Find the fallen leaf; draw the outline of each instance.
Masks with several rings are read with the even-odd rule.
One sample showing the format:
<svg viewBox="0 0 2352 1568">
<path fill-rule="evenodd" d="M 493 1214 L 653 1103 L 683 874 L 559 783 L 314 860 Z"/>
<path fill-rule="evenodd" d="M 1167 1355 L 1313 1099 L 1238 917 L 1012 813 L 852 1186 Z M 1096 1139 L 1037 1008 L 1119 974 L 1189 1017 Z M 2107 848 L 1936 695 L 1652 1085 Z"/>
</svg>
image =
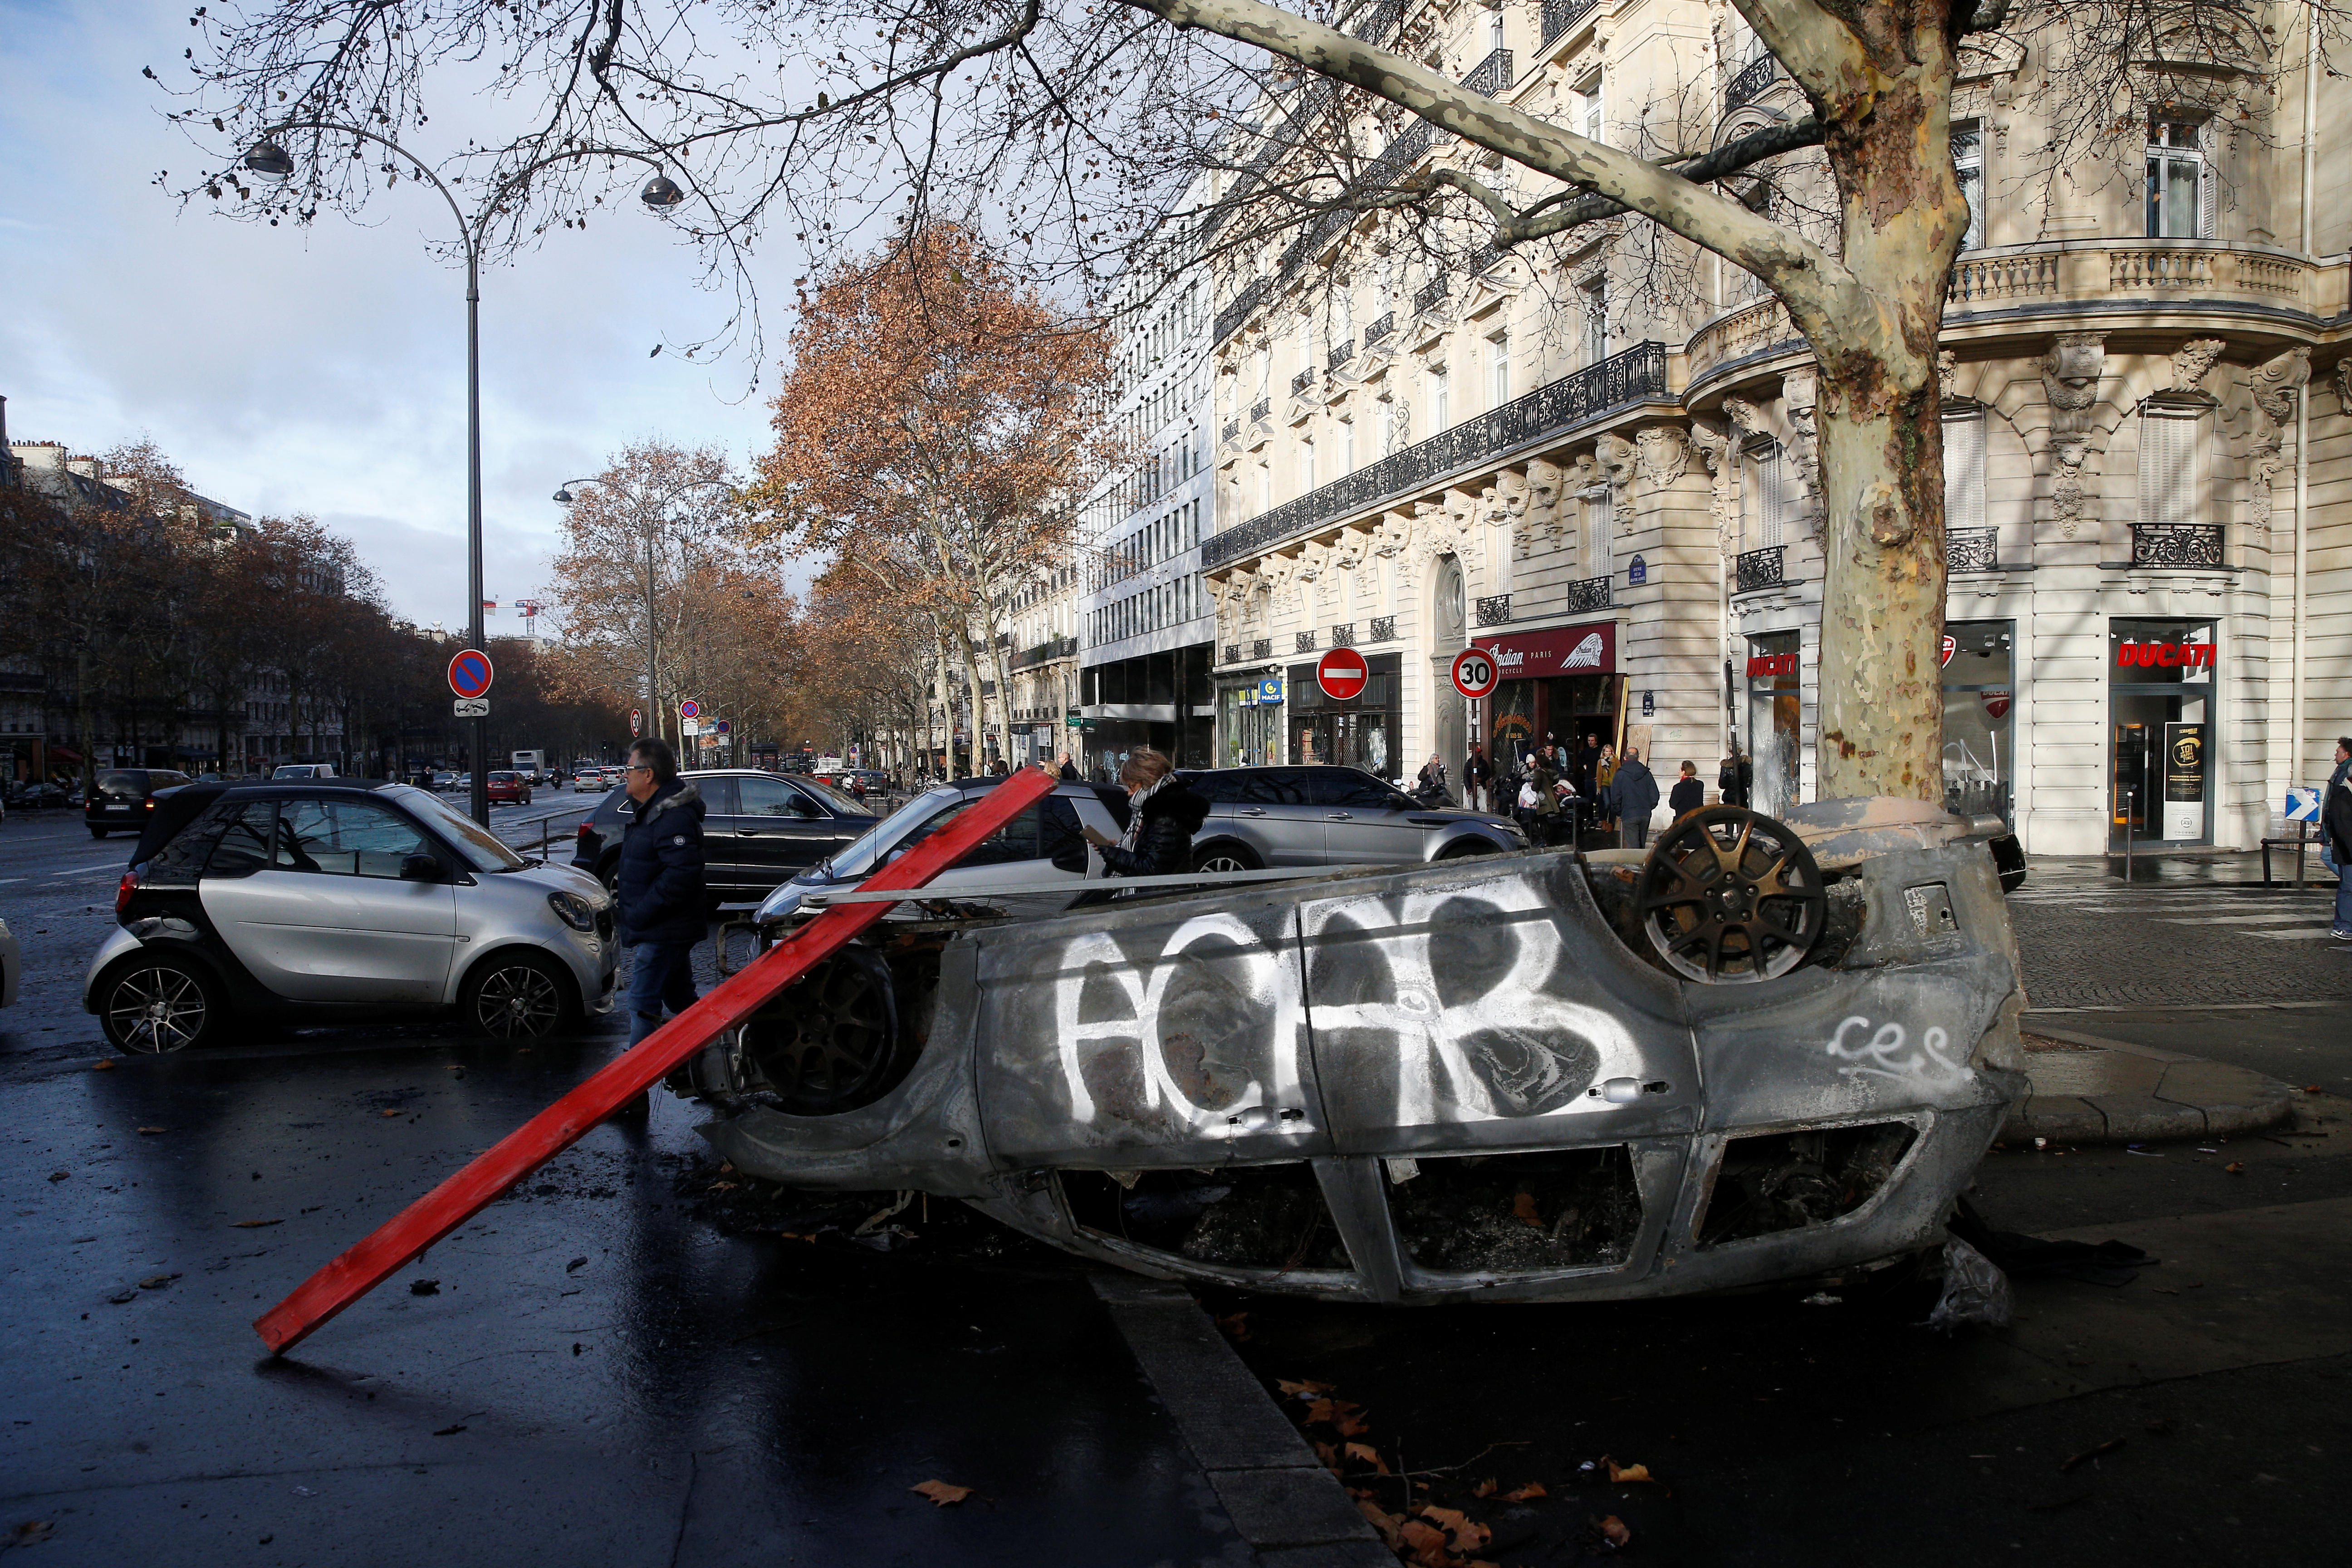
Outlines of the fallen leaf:
<svg viewBox="0 0 2352 1568">
<path fill-rule="evenodd" d="M 114 1060 L 109 1058 L 99 1060 L 93 1063 L 91 1070 L 112 1070 L 116 1065 Z"/>
<path fill-rule="evenodd" d="M 1361 1443 L 1350 1442 L 1345 1445 L 1345 1453 L 1349 1458 L 1375 1466 L 1378 1474 L 1388 1475 L 1391 1473 L 1372 1446 Z"/>
<path fill-rule="evenodd" d="M 64 1170 L 58 1170 L 50 1173 L 47 1180 L 52 1183 L 61 1182 L 69 1178 L 70 1172 Z"/>
<path fill-rule="evenodd" d="M 590 1259 L 583 1256 L 571 1260 L 566 1266 L 566 1274 L 578 1270 L 586 1265 Z"/>
<path fill-rule="evenodd" d="M 1311 1402 L 1304 1419 L 1307 1425 L 1323 1424 L 1340 1426 L 1361 1411 L 1363 1407 L 1353 1403 L 1330 1397 L 1321 1397 Z"/>
<path fill-rule="evenodd" d="M 235 1223 L 233 1228 L 261 1228 L 276 1226 L 283 1223 L 282 1219 L 274 1218 L 260 1220 L 251 1220 Z"/>
<path fill-rule="evenodd" d="M 21 1546 L 33 1544 L 47 1538 L 54 1529 L 53 1521 L 31 1521 L 21 1523 L 13 1533 L 15 1544 Z"/>
<path fill-rule="evenodd" d="M 166 1273 L 150 1277 L 138 1281 L 141 1289 L 159 1289 L 168 1287 L 171 1282 L 181 1276 L 176 1273 Z"/>
<path fill-rule="evenodd" d="M 1465 1553 L 1485 1545 L 1491 1538 L 1491 1531 L 1486 1526 L 1471 1520 L 1461 1511 L 1433 1505 L 1424 1505 L 1419 1511 L 1420 1516 L 1444 1528 L 1453 1539 L 1454 1549 Z"/>
<path fill-rule="evenodd" d="M 1397 1551 L 1412 1552 L 1409 1561 L 1423 1568 L 1447 1568 L 1451 1554 L 1445 1533 L 1438 1528 L 1417 1520 L 1404 1521 L 1400 1528 L 1402 1542 Z"/>
<path fill-rule="evenodd" d="M 1648 1471 L 1645 1463 L 1622 1467 L 1612 1458 L 1604 1456 L 1603 1462 L 1607 1468 L 1612 1484 L 1644 1482 L 1655 1483 L 1655 1478 Z"/>
<path fill-rule="evenodd" d="M 436 1436 L 449 1436 L 465 1432 L 468 1428 L 462 1423 L 436 1430 L 432 1434 Z"/>
<path fill-rule="evenodd" d="M 1531 1194 L 1522 1191 L 1515 1195 L 1513 1205 L 1514 1216 L 1528 1225 L 1540 1228 L 1542 1223 L 1538 1215 L 1535 1198 Z"/>
<path fill-rule="evenodd" d="M 2127 1438 L 2119 1436 L 2068 1458 L 2057 1467 L 2062 1473 L 2069 1473 L 2087 1462 L 2098 1457 L 2110 1453 L 2125 1446 Z"/>
<path fill-rule="evenodd" d="M 1402 1538 L 1400 1521 L 1397 1517 L 1388 1513 L 1372 1500 L 1359 1498 L 1357 1505 L 1361 1515 L 1375 1530 L 1391 1551 L 1402 1551 Z"/>
<path fill-rule="evenodd" d="M 1495 1495 L 1498 1489 L 1497 1481 L 1490 1478 L 1479 1483 L 1473 1490 L 1474 1497 L 1484 1499 Z"/>
<path fill-rule="evenodd" d="M 2308 1094 L 2322 1094 L 2324 1090 L 2321 1086 L 2315 1084 L 2305 1086 L 2304 1091 Z"/>
<path fill-rule="evenodd" d="M 1311 1381 L 1277 1380 L 1277 1387 L 1285 1395 L 1302 1396 L 1333 1393 L 1336 1385 Z"/>
<path fill-rule="evenodd" d="M 2245 1167 L 2242 1162 L 2232 1161 L 2223 1167 L 2226 1173 L 2235 1175 L 2240 1175 L 2244 1173 Z"/>
<path fill-rule="evenodd" d="M 379 1112 L 380 1116 L 385 1118 L 395 1118 L 403 1114 L 402 1110 L 396 1108 L 383 1110 Z"/>
<path fill-rule="evenodd" d="M 1329 1443 L 1317 1441 L 1313 1445 L 1315 1450 L 1326 1468 L 1337 1473 L 1340 1462 L 1338 1449 Z"/>
<path fill-rule="evenodd" d="M 1520 1502 L 1531 1500 L 1548 1496 L 1547 1489 L 1540 1483 L 1531 1482 L 1504 1495 L 1507 1501 Z"/>
<path fill-rule="evenodd" d="M 1618 1516 L 1611 1515 L 1598 1521 L 1597 1527 L 1603 1537 L 1612 1545 L 1621 1548 L 1630 1543 L 1632 1532 Z"/>
<path fill-rule="evenodd" d="M 1217 1327 L 1235 1341 L 1246 1341 L 1250 1338 L 1245 1321 L 1250 1314 L 1245 1310 L 1215 1319 Z"/>
<path fill-rule="evenodd" d="M 926 1497 L 939 1507 L 946 1507 L 961 1503 L 971 1495 L 973 1489 L 932 1479 L 916 1485 L 909 1489 Z"/>
</svg>

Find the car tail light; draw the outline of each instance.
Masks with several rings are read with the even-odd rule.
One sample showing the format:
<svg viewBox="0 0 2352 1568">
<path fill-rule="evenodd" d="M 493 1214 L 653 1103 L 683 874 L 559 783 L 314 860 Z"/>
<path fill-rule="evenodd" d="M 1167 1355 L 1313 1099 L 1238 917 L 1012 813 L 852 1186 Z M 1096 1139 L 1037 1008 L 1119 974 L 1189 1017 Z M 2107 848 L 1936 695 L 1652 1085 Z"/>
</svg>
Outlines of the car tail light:
<svg viewBox="0 0 2352 1568">
<path fill-rule="evenodd" d="M 151 810 L 155 809 L 155 801 L 152 797 L 149 797 L 144 802 L 144 809 Z"/>
<path fill-rule="evenodd" d="M 135 868 L 125 871 L 119 885 L 115 904 L 115 912 L 120 915 L 126 911 L 128 905 L 140 885 L 140 876 Z"/>
<path fill-rule="evenodd" d="M 576 847 L 579 852 L 587 852 L 598 847 L 598 837 L 595 831 L 587 821 L 583 821 L 578 826 L 576 839 Z"/>
</svg>

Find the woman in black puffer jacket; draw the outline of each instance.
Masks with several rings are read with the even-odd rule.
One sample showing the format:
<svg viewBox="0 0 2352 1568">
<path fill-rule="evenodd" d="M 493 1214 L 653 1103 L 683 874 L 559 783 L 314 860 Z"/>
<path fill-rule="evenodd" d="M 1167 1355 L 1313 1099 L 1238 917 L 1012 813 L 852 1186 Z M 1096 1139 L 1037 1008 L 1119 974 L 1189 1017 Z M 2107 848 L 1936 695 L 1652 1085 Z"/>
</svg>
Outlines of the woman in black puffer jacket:
<svg viewBox="0 0 2352 1568">
<path fill-rule="evenodd" d="M 1115 879 L 1189 873 L 1192 838 L 1208 816 L 1209 802 L 1192 791 L 1176 776 L 1171 758 L 1146 747 L 1131 753 L 1119 771 L 1118 781 L 1129 795 L 1133 812 L 1123 837 L 1115 841 L 1088 826 L 1085 837 L 1099 850 L 1108 874 Z"/>
</svg>

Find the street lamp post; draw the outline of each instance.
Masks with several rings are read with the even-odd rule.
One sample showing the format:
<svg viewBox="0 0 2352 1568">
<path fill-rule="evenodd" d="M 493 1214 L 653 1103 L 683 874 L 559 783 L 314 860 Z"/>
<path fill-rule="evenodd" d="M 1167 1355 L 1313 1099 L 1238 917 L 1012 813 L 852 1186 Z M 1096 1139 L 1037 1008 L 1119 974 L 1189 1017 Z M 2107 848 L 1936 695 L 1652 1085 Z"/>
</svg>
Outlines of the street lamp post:
<svg viewBox="0 0 2352 1568">
<path fill-rule="evenodd" d="M 429 166 L 392 139 L 362 127 L 326 121 L 287 121 L 272 128 L 241 160 L 247 170 L 275 184 L 289 178 L 294 171 L 294 161 L 275 138 L 284 132 L 299 130 L 324 131 L 361 138 L 383 146 L 407 163 L 443 196 L 457 221 L 466 258 L 467 335 L 467 439 L 468 644 L 479 649 L 484 643 L 481 437 L 478 361 L 478 274 L 482 229 L 508 190 L 538 170 L 539 164 L 529 166 L 491 192 L 478 220 L 469 221 L 446 184 Z M 487 717 L 470 720 L 471 772 L 470 812 L 476 822 L 488 826 Z M 682 201 L 685 193 L 658 170 L 640 194 L 647 206 L 664 210 Z"/>
</svg>

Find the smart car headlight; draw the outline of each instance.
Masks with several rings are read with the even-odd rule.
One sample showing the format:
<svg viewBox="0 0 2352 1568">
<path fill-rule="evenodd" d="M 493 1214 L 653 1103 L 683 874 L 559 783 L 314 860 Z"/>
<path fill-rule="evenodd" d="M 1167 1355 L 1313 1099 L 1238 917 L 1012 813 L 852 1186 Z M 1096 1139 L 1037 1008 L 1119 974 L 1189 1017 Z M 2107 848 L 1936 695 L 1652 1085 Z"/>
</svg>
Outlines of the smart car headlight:
<svg viewBox="0 0 2352 1568">
<path fill-rule="evenodd" d="M 559 890 L 548 894 L 548 904 L 560 920 L 570 928 L 582 932 L 593 931 L 595 927 L 595 910 L 586 900 L 572 892 Z"/>
</svg>

